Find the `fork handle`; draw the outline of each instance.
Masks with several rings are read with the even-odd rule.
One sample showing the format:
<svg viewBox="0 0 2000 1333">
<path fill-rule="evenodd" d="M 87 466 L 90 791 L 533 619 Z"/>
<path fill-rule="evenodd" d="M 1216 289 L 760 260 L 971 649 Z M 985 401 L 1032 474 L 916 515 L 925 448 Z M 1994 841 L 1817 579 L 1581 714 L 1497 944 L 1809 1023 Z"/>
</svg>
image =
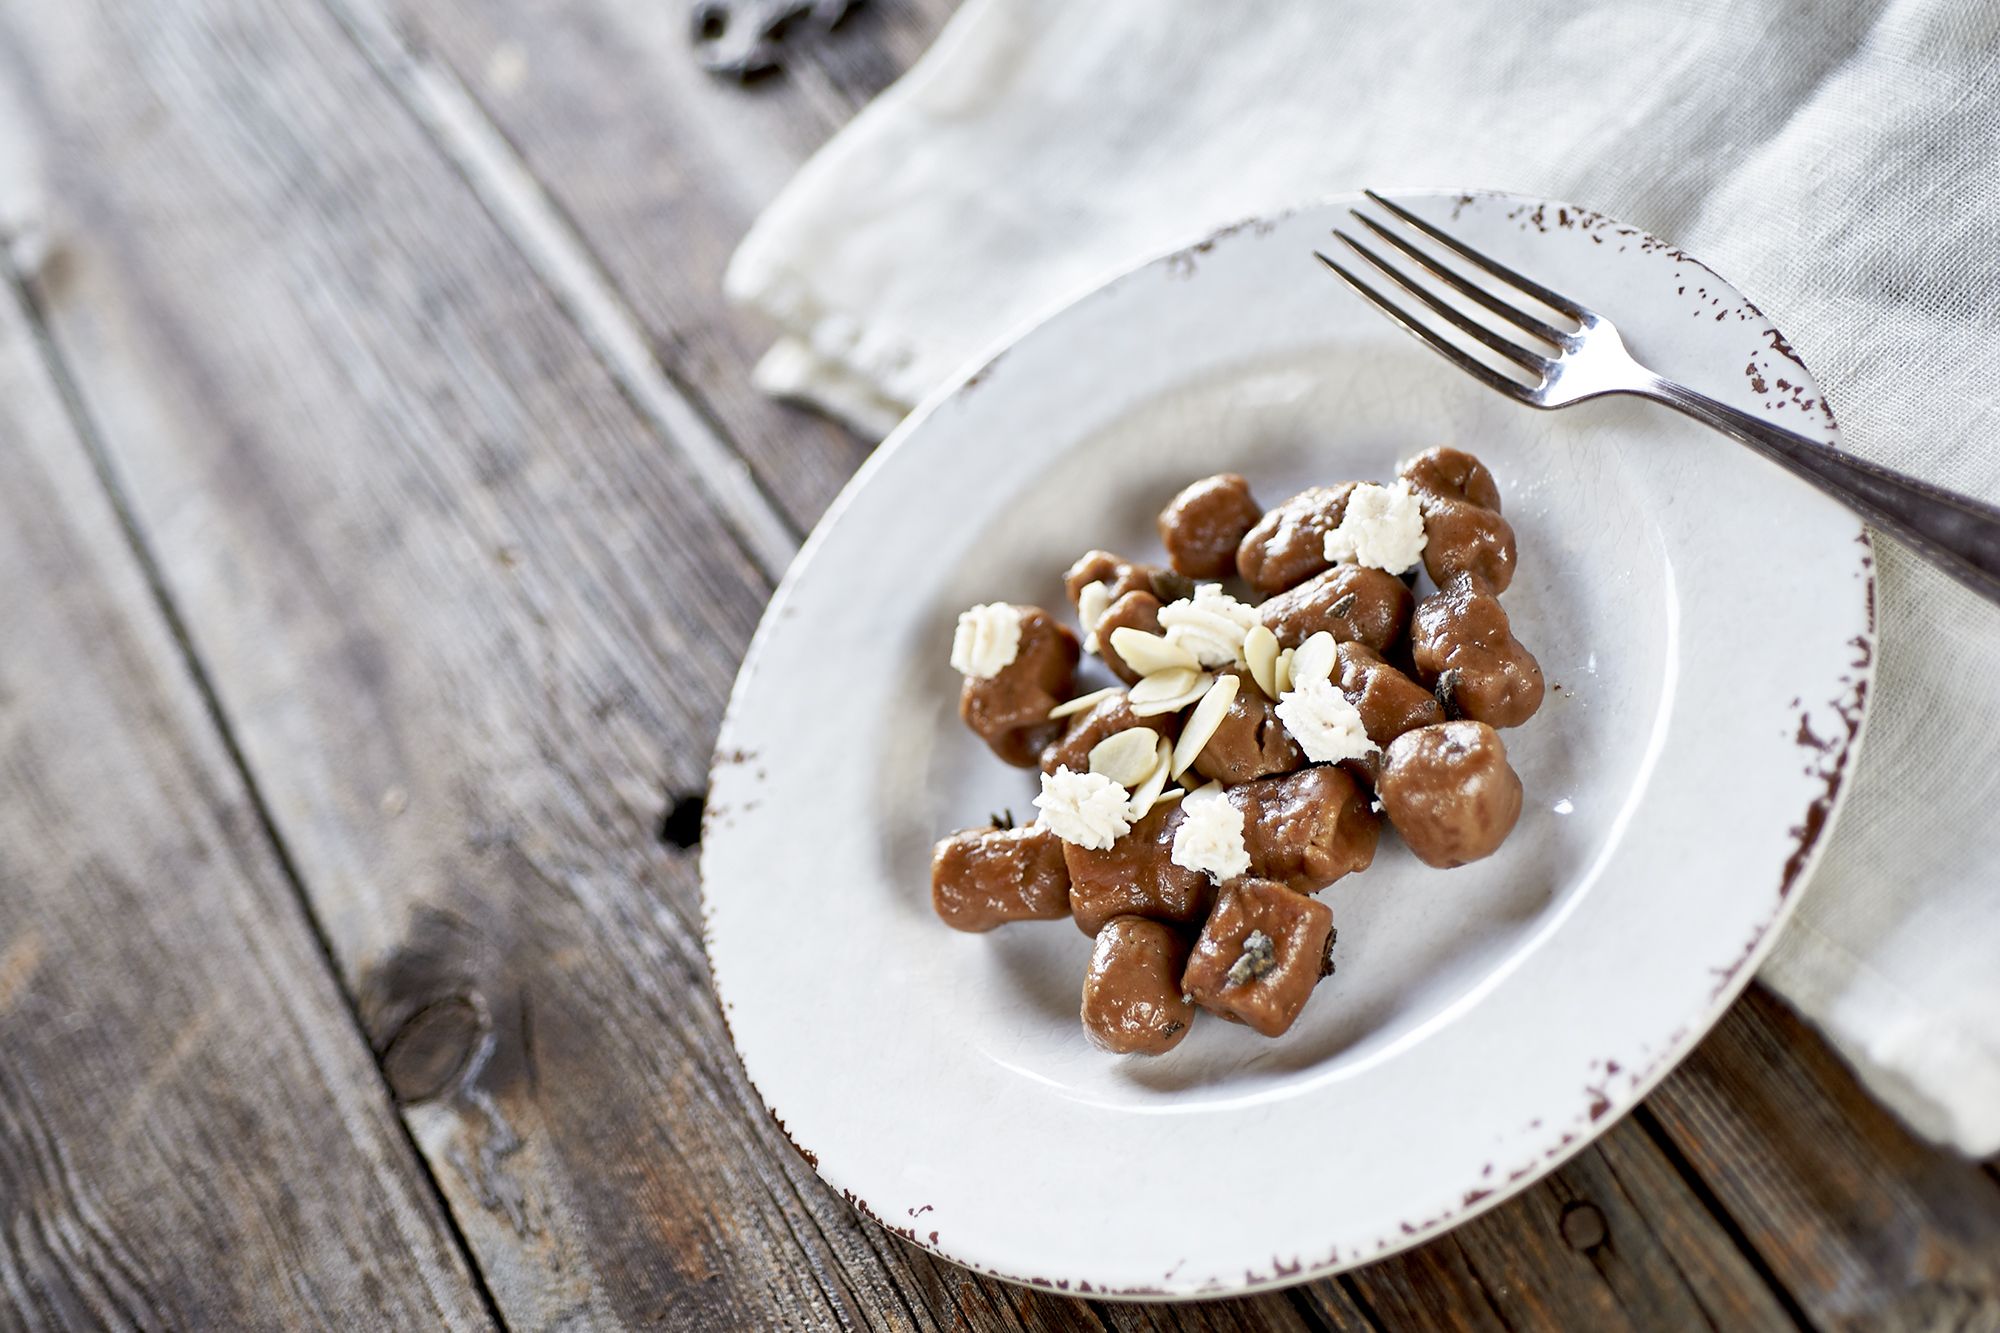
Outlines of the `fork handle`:
<svg viewBox="0 0 2000 1333">
<path fill-rule="evenodd" d="M 1738 440 L 1842 502 L 1868 522 L 1896 536 L 1936 566 L 1994 604 L 2000 605 L 2000 508 L 1838 451 L 1827 445 L 1789 432 L 1671 381 L 1659 380 L 1646 394 Z"/>
</svg>

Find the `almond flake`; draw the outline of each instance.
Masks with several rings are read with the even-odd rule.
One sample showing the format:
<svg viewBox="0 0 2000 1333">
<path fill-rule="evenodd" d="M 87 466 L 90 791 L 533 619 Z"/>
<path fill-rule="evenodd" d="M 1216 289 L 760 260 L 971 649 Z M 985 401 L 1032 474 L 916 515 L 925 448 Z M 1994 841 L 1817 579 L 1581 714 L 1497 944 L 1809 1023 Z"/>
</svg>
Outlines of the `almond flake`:
<svg viewBox="0 0 2000 1333">
<path fill-rule="evenodd" d="M 1115 733 L 1101 741 L 1088 754 L 1088 772 L 1108 777 L 1129 789 L 1144 781 L 1148 776 L 1154 764 L 1159 735 L 1150 728 L 1134 727 Z"/>
<path fill-rule="evenodd" d="M 1290 671 L 1290 690 L 1296 690 L 1309 681 L 1330 681 L 1337 657 L 1337 642 L 1329 631 L 1320 631 L 1307 638 L 1296 650 Z"/>
<path fill-rule="evenodd" d="M 1172 753 L 1172 774 L 1177 778 L 1189 769 L 1212 738 L 1225 718 L 1240 688 L 1241 678 L 1234 675 L 1224 675 L 1216 678 L 1193 711 Z"/>
<path fill-rule="evenodd" d="M 1266 626 L 1259 624 L 1247 633 L 1244 643 L 1244 654 L 1248 669 L 1260 690 L 1269 698 L 1275 700 L 1279 693 L 1276 682 L 1275 669 L 1280 647 L 1275 634 Z"/>
<path fill-rule="evenodd" d="M 1096 631 L 1098 625 L 1110 604 L 1109 588 L 1101 581 L 1093 581 L 1080 588 L 1077 602 L 1079 622 L 1086 638 L 1086 648 L 1094 654 L 1100 652 Z"/>
<path fill-rule="evenodd" d="M 1171 759 L 1171 751 L 1165 738 L 1160 737 L 1156 746 L 1152 770 L 1134 790 L 1130 802 L 1130 819 L 1135 823 L 1144 817 L 1161 798 L 1168 776 Z"/>
<path fill-rule="evenodd" d="M 1098 704 L 1119 694 L 1122 689 L 1117 686 L 1109 686 L 1072 699 L 1053 708 L 1048 715 L 1049 720 L 1057 720 L 1087 711 Z"/>
<path fill-rule="evenodd" d="M 1175 711 L 1197 701 L 1210 685 L 1212 678 L 1208 674 L 1183 668 L 1176 668 L 1146 677 L 1133 686 L 1128 696 L 1129 705 L 1136 716 L 1147 717 Z"/>
<path fill-rule="evenodd" d="M 1110 633 L 1110 646 L 1129 667 L 1143 677 L 1174 669 L 1199 670 L 1200 664 L 1193 653 L 1157 635 L 1131 627 L 1117 627 Z"/>
</svg>

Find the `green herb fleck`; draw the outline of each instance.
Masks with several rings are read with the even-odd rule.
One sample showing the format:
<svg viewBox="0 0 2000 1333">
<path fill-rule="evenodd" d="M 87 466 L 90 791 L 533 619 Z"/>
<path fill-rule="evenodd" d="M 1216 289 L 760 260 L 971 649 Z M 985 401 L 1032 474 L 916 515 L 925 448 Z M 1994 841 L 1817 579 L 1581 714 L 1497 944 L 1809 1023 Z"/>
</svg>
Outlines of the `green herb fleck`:
<svg viewBox="0 0 2000 1333">
<path fill-rule="evenodd" d="M 999 812 L 990 814 L 989 818 L 990 826 L 996 830 L 1009 830 L 1015 828 L 1016 822 L 1010 807 Z"/>
</svg>

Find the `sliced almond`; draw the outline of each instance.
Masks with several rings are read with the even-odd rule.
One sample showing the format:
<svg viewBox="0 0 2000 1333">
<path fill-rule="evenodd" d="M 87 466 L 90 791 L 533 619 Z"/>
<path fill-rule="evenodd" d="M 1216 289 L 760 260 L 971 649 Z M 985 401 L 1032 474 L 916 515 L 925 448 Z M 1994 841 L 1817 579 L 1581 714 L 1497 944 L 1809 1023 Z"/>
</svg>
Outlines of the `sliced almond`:
<svg viewBox="0 0 2000 1333">
<path fill-rule="evenodd" d="M 1121 687 L 1111 686 L 1078 697 L 1058 705 L 1048 713 L 1049 720 L 1057 720 L 1087 711 L 1099 703 L 1116 696 L 1121 692 Z"/>
<path fill-rule="evenodd" d="M 1307 638 L 1296 650 L 1291 667 L 1291 688 L 1296 689 L 1312 680 L 1329 681 L 1336 662 L 1337 643 L 1330 631 L 1320 631 Z"/>
<path fill-rule="evenodd" d="M 1144 719 L 1180 711 L 1198 702 L 1213 678 L 1204 673 L 1198 679 L 1197 685 L 1184 694 L 1159 702 L 1133 708 L 1134 715 Z"/>
<path fill-rule="evenodd" d="M 1187 794 L 1187 789 L 1180 787 L 1165 788 L 1154 802 L 1155 806 L 1167 804 L 1179 800 Z"/>
<path fill-rule="evenodd" d="M 1165 738 L 1160 736 L 1156 745 L 1152 769 L 1146 777 L 1134 790 L 1129 802 L 1129 818 L 1134 822 L 1144 817 L 1160 798 L 1168 777 L 1172 752 Z"/>
<path fill-rule="evenodd" d="M 1294 649 L 1285 649 L 1278 656 L 1274 664 L 1273 675 L 1276 692 L 1275 698 L 1291 691 L 1292 685 L 1292 670 L 1295 654 Z"/>
<path fill-rule="evenodd" d="M 1192 668 L 1177 668 L 1146 676 L 1130 688 L 1130 701 L 1136 705 L 1143 705 L 1183 693 L 1194 685 L 1202 673 Z"/>
<path fill-rule="evenodd" d="M 1088 754 L 1088 771 L 1107 777 L 1125 787 L 1131 788 L 1145 781 L 1155 763 L 1157 745 L 1162 738 L 1150 728 L 1134 727 L 1115 733 L 1101 741 Z"/>
<path fill-rule="evenodd" d="M 1267 697 L 1276 700 L 1279 692 L 1276 685 L 1275 668 L 1280 649 L 1276 635 L 1267 627 L 1260 624 L 1248 631 L 1244 641 L 1244 655 L 1248 669 L 1259 688 Z"/>
<path fill-rule="evenodd" d="M 1128 696 L 1129 705 L 1136 716 L 1149 717 L 1176 711 L 1198 701 L 1208 688 L 1213 678 L 1205 673 L 1184 668 L 1176 668 L 1145 677 L 1133 687 Z"/>
<path fill-rule="evenodd" d="M 1101 581 L 1092 581 L 1079 590 L 1078 601 L 1078 614 L 1080 626 L 1085 636 L 1087 649 L 1093 653 L 1100 653 L 1100 648 L 1096 634 L 1097 627 L 1110 604 L 1109 588 Z"/>
<path fill-rule="evenodd" d="M 1131 627 L 1121 627 L 1111 630 L 1110 646 L 1127 665 L 1143 677 L 1175 669 L 1199 670 L 1200 664 L 1195 655 L 1179 645 L 1170 643 L 1161 636 Z"/>
<path fill-rule="evenodd" d="M 1177 778 L 1189 769 L 1219 728 L 1240 688 L 1241 678 L 1234 675 L 1223 675 L 1216 678 L 1192 712 L 1172 753 L 1172 774 Z"/>
<path fill-rule="evenodd" d="M 1093 631 L 1111 602 L 1107 585 L 1102 580 L 1093 580 L 1080 589 L 1078 599 L 1078 611 L 1080 626 L 1087 632 Z"/>
</svg>

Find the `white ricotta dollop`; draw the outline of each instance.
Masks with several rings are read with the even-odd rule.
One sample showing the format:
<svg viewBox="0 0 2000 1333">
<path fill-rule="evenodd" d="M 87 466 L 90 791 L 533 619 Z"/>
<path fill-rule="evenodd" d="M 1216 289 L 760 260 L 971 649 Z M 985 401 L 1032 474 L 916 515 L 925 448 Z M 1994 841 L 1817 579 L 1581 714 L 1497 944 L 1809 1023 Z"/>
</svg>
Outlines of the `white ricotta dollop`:
<svg viewBox="0 0 2000 1333">
<path fill-rule="evenodd" d="M 1247 873 L 1250 863 L 1244 839 L 1244 817 L 1242 811 L 1229 802 L 1221 785 L 1213 783 L 1188 795 L 1182 802 L 1184 816 L 1175 834 L 1170 856 L 1174 864 L 1190 870 L 1208 874 L 1219 882 Z"/>
<path fill-rule="evenodd" d="M 1325 763 L 1361 758 L 1379 748 L 1368 738 L 1358 709 L 1326 678 L 1309 678 L 1281 696 L 1274 708 L 1281 723 L 1311 761 Z"/>
<path fill-rule="evenodd" d="M 1022 624 L 1021 612 L 1017 607 L 1004 603 L 974 605 L 959 616 L 952 646 L 951 666 L 965 676 L 989 680 L 1014 661 L 1018 653 Z"/>
<path fill-rule="evenodd" d="M 1405 479 L 1387 487 L 1371 484 L 1358 485 L 1349 496 L 1341 524 L 1324 538 L 1324 556 L 1335 563 L 1353 562 L 1399 575 L 1417 563 L 1427 543 L 1420 503 Z"/>
<path fill-rule="evenodd" d="M 1106 775 L 1088 772 L 1078 773 L 1061 766 L 1054 773 L 1041 775 L 1041 794 L 1032 801 L 1039 811 L 1038 822 L 1051 830 L 1061 841 L 1092 850 L 1107 850 L 1132 827 L 1127 789 Z"/>
<path fill-rule="evenodd" d="M 1244 638 L 1260 621 L 1255 608 L 1225 593 L 1220 584 L 1198 584 L 1193 597 L 1172 602 L 1161 609 L 1159 618 L 1166 641 L 1192 652 L 1202 667 L 1210 668 L 1242 664 Z"/>
</svg>

